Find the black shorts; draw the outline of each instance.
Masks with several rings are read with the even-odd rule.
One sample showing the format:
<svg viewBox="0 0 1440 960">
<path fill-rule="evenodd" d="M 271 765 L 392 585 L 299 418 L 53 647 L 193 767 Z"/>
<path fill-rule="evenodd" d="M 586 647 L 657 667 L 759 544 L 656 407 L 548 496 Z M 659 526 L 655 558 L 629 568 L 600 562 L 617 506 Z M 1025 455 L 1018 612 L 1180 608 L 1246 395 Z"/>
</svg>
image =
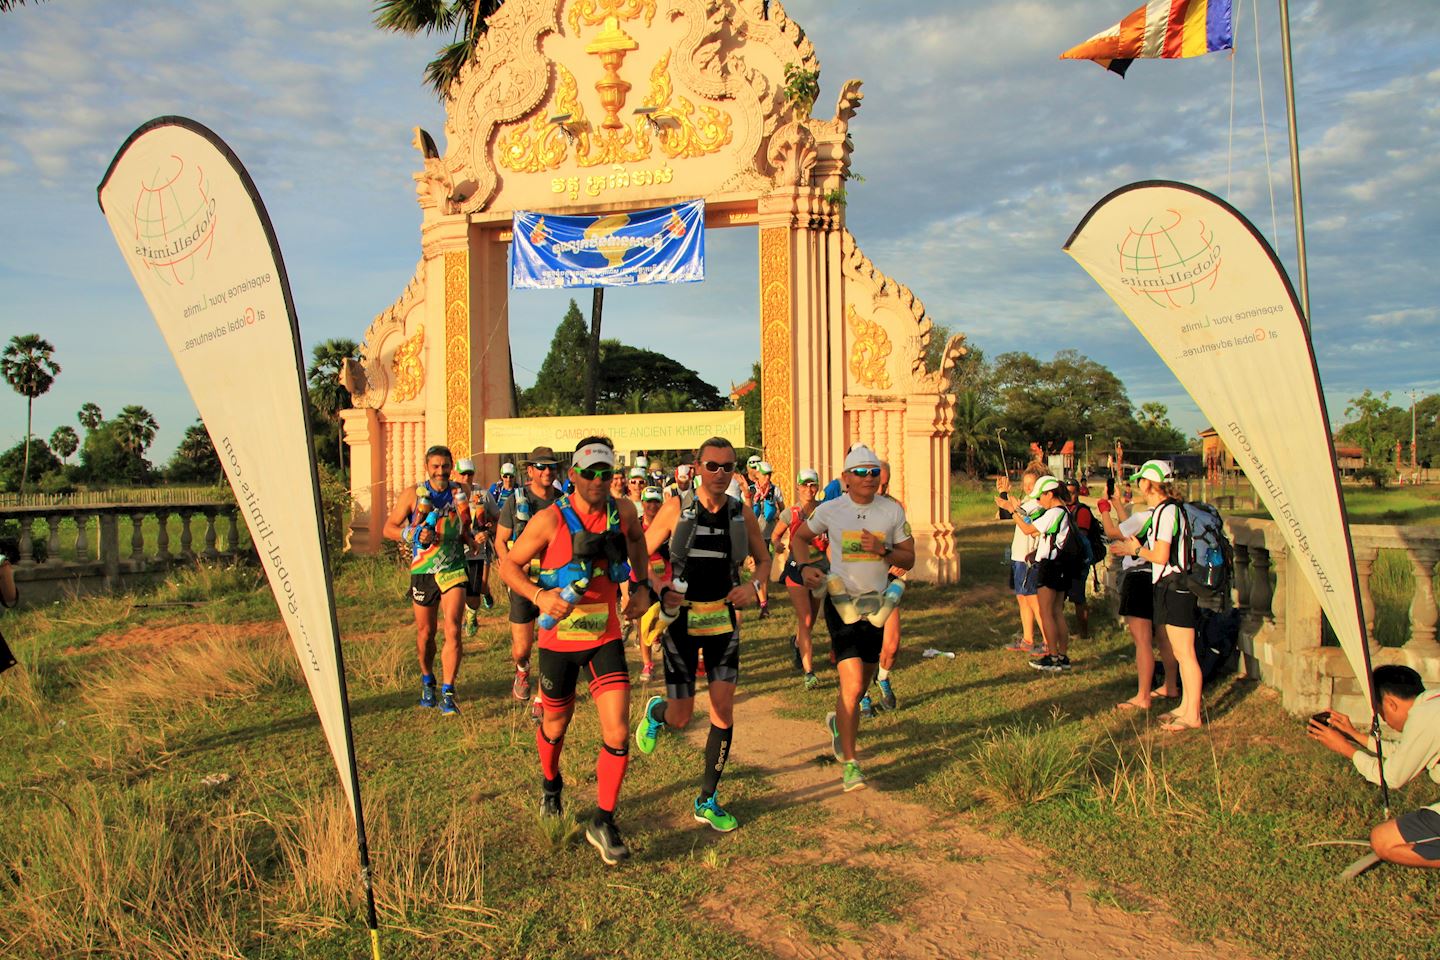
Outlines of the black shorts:
<svg viewBox="0 0 1440 960">
<path fill-rule="evenodd" d="M 793 560 L 787 560 L 784 565 L 781 578 L 781 582 L 788 585 L 792 585 L 804 588 L 805 586 L 802 577 L 802 572 L 799 566 Z"/>
<path fill-rule="evenodd" d="M 526 624 L 535 622 L 540 614 L 539 608 L 528 597 L 519 595 L 510 589 L 509 594 L 509 610 L 508 621 L 513 624 Z"/>
<path fill-rule="evenodd" d="M 1149 567 L 1142 567 L 1125 572 L 1121 582 L 1118 614 L 1123 617 L 1134 617 L 1144 620 L 1153 619 L 1154 603 L 1153 586 Z"/>
<path fill-rule="evenodd" d="M 1432 861 L 1440 860 L 1440 814 L 1429 808 L 1420 808 L 1397 817 L 1397 826 L 1402 837 L 1406 842 L 1414 844 L 1413 850 L 1419 856 Z"/>
<path fill-rule="evenodd" d="M 630 683 L 622 639 L 616 638 L 593 648 L 573 651 L 556 651 L 542 647 L 538 652 L 541 703 L 548 712 L 559 712 L 573 703 L 577 682 L 583 668 L 586 672 L 592 698 L 611 689 L 623 688 L 628 692 Z"/>
<path fill-rule="evenodd" d="M 1068 592 L 1070 585 L 1070 578 L 1062 562 L 1056 559 L 1039 560 L 1037 564 L 1039 569 L 1037 583 L 1037 588 L 1044 588 L 1063 594 Z"/>
<path fill-rule="evenodd" d="M 883 643 L 883 628 L 876 627 L 863 617 L 853 624 L 845 624 L 827 595 L 824 604 L 824 614 L 836 662 L 847 659 L 860 658 L 864 664 L 878 664 Z"/>
<path fill-rule="evenodd" d="M 434 607 L 438 605 L 443 591 L 438 586 L 433 572 L 422 574 L 412 574 L 411 578 L 410 597 L 413 604 L 425 607 Z M 450 589 L 461 585 L 466 581 L 460 580 L 451 585 Z"/>
<path fill-rule="evenodd" d="M 1198 610 L 1197 599 L 1194 593 L 1182 587 L 1175 575 L 1171 575 L 1154 584 L 1153 591 L 1153 607 L 1152 620 L 1157 626 L 1161 625 L 1194 629 L 1198 622 Z"/>
<path fill-rule="evenodd" d="M 486 577 L 486 568 L 488 561 L 483 558 L 466 558 L 467 584 L 467 596 L 475 597 L 480 596 L 489 592 Z"/>
<path fill-rule="evenodd" d="M 666 691 L 668 699 L 687 699 L 695 697 L 697 686 L 698 661 L 703 648 L 707 683 L 722 682 L 738 683 L 739 653 L 739 631 L 734 609 L 730 610 L 731 630 L 725 634 L 692 638 L 687 631 L 689 608 L 682 608 L 680 615 L 661 636 L 666 680 Z"/>
</svg>

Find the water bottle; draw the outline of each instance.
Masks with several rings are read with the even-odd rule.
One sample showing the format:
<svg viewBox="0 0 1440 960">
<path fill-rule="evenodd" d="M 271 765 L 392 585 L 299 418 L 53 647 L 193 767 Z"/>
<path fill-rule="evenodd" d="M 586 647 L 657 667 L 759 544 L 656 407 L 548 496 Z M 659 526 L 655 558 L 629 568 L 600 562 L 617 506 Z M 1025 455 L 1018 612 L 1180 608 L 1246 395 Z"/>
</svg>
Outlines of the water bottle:
<svg viewBox="0 0 1440 960">
<path fill-rule="evenodd" d="M 888 585 L 881 597 L 880 607 L 866 618 L 876 627 L 883 627 L 885 623 L 899 604 L 904 593 L 905 585 L 903 581 L 895 580 Z"/>
<path fill-rule="evenodd" d="M 841 578 L 837 575 L 832 574 L 827 578 L 826 589 L 832 604 L 843 623 L 848 625 L 857 622 L 860 618 L 861 614 L 854 600 L 847 591 Z"/>
<path fill-rule="evenodd" d="M 1224 560 L 1222 550 L 1217 546 L 1212 546 L 1207 550 L 1206 561 L 1207 568 L 1205 578 L 1206 585 L 1212 587 L 1220 587 L 1223 576 L 1223 568 Z"/>
<path fill-rule="evenodd" d="M 572 605 L 579 602 L 588 586 L 588 580 L 582 578 L 562 588 L 561 593 L 561 598 Z M 553 629 L 559 621 L 554 617 L 548 614 L 542 614 L 539 618 L 539 626 L 543 629 Z"/>
<path fill-rule="evenodd" d="M 662 591 L 660 617 L 661 623 L 667 626 L 677 618 L 679 612 L 685 601 L 688 590 L 688 583 L 683 579 L 675 578 L 668 589 Z"/>
<path fill-rule="evenodd" d="M 517 497 L 514 509 L 514 514 L 517 526 L 526 522 L 530 517 L 530 506 L 527 498 L 523 497 Z"/>
</svg>

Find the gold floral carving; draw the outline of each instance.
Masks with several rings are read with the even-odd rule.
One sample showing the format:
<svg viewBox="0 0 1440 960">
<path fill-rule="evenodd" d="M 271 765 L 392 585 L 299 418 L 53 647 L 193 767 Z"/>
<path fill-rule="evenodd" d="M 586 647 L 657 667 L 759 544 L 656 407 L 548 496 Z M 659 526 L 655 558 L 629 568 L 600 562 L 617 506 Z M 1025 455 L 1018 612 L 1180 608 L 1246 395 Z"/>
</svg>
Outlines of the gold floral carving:
<svg viewBox="0 0 1440 960">
<path fill-rule="evenodd" d="M 567 152 L 567 146 L 563 131 L 559 125 L 550 122 L 542 110 L 529 124 L 522 124 L 499 138 L 497 146 L 499 163 L 504 167 L 517 173 L 530 173 L 557 169 L 564 160 Z M 573 87 L 575 83 L 573 76 L 561 67 L 561 72 Z"/>
<path fill-rule="evenodd" d="M 602 25 L 606 19 L 612 17 L 619 21 L 630 21 L 644 16 L 646 26 L 650 26 L 656 13 L 656 0 L 580 0 L 572 5 L 567 20 L 572 32 L 578 35 L 582 22 L 586 25 L 597 26 Z"/>
<path fill-rule="evenodd" d="M 660 125 L 660 147 L 669 158 L 698 157 L 717 152 L 732 141 L 732 117 L 726 112 L 709 105 L 697 109 L 685 96 L 675 97 L 669 69 L 672 51 L 667 51 L 651 71 L 651 90 L 644 104 L 656 108 L 652 115 L 656 123 Z M 675 105 L 670 105 L 673 97 Z"/>
<path fill-rule="evenodd" d="M 444 256 L 445 322 L 446 442 L 456 458 L 469 456 L 471 418 L 470 414 L 469 273 L 468 251 L 447 251 Z"/>
<path fill-rule="evenodd" d="M 892 383 L 886 368 L 886 361 L 892 351 L 892 345 L 885 331 L 878 323 L 860 317 L 851 304 L 847 310 L 847 319 L 857 333 L 851 349 L 849 365 L 851 374 L 859 386 L 888 391 Z"/>
<path fill-rule="evenodd" d="M 393 363 L 394 385 L 391 396 L 396 402 L 406 402 L 417 396 L 423 384 L 423 368 L 421 360 L 424 337 L 424 329 L 422 324 L 417 326 L 415 335 L 402 343 L 395 351 Z"/>
<path fill-rule="evenodd" d="M 788 481 L 794 475 L 792 383 L 793 358 L 792 354 L 793 330 L 789 228 L 768 228 L 761 231 L 759 264 L 761 285 L 761 373 L 762 421 L 766 456 L 778 475 Z"/>
</svg>

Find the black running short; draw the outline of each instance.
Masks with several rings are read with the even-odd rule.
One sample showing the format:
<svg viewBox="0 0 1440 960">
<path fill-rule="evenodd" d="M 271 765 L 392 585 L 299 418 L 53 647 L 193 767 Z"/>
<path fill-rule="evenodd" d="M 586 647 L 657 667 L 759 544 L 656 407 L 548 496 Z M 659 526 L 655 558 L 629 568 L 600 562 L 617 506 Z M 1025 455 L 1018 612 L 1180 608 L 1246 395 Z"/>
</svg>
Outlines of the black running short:
<svg viewBox="0 0 1440 960">
<path fill-rule="evenodd" d="M 442 592 L 436 582 L 434 574 L 429 573 L 411 575 L 410 598 L 415 605 L 426 607 L 433 607 L 439 604 Z M 449 589 L 462 585 L 465 581 L 461 580 L 453 584 Z"/>
<path fill-rule="evenodd" d="M 1123 617 L 1133 617 L 1144 620 L 1152 620 L 1154 610 L 1153 587 L 1150 570 L 1147 566 L 1125 572 L 1121 581 L 1118 614 Z"/>
<path fill-rule="evenodd" d="M 703 649 L 707 683 L 723 682 L 738 683 L 739 665 L 739 629 L 734 610 L 730 610 L 730 630 L 726 633 L 702 637 L 691 637 L 687 631 L 689 608 L 682 608 L 679 616 L 662 635 L 663 660 L 666 678 L 667 698 L 672 699 L 688 699 L 696 696 L 698 664 Z"/>
<path fill-rule="evenodd" d="M 1153 585 L 1153 608 L 1152 619 L 1157 626 L 1161 625 L 1193 629 L 1198 624 L 1198 610 L 1197 599 L 1194 593 L 1182 586 L 1177 576 L 1172 574 Z"/>
<path fill-rule="evenodd" d="M 1048 559 L 1037 562 L 1038 569 L 1037 586 L 1055 591 L 1063 594 L 1068 592 L 1070 585 L 1070 579 L 1062 563 L 1056 559 Z"/>
<path fill-rule="evenodd" d="M 536 621 L 540 614 L 539 608 L 526 596 L 519 595 L 510 589 L 509 594 L 509 612 L 508 621 L 513 624 L 528 624 Z M 530 596 L 534 595 L 533 588 Z"/>
<path fill-rule="evenodd" d="M 781 580 L 784 584 L 805 587 L 803 581 L 801 567 L 791 560 L 787 560 L 784 565 Z"/>
<path fill-rule="evenodd" d="M 540 693 L 544 710 L 551 712 L 561 712 L 573 703 L 577 682 L 583 669 L 586 674 L 592 698 L 609 690 L 623 688 L 628 692 L 630 683 L 622 639 L 617 638 L 592 648 L 574 651 L 557 651 L 541 647 L 538 652 L 538 666 L 540 678 Z"/>
<path fill-rule="evenodd" d="M 488 592 L 488 585 L 486 581 L 486 569 L 487 561 L 481 558 L 466 558 L 467 584 L 467 596 L 478 597 Z"/>
<path fill-rule="evenodd" d="M 852 624 L 845 624 L 827 595 L 823 605 L 825 618 L 836 662 L 847 659 L 859 658 L 863 663 L 871 665 L 878 664 L 883 644 L 883 628 L 874 626 L 864 617 Z"/>
</svg>

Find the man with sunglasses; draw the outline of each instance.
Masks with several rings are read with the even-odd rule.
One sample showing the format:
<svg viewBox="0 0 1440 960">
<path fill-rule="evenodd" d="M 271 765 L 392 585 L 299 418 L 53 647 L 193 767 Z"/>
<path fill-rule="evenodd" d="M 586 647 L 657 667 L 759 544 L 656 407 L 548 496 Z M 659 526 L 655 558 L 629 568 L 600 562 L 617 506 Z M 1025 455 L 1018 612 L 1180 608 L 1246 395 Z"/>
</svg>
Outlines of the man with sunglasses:
<svg viewBox="0 0 1440 960">
<path fill-rule="evenodd" d="M 893 499 L 878 496 L 882 471 L 880 458 L 864 444 L 855 444 L 845 459 L 846 492 L 820 504 L 792 536 L 792 560 L 800 567 L 805 585 L 814 591 L 827 581 L 820 568 L 808 563 L 813 543 L 818 536 L 827 536 L 831 575 L 838 576 L 850 597 L 878 594 L 886 589 L 890 569 L 910 570 L 915 562 L 914 540 L 902 506 Z M 864 778 L 855 756 L 861 699 L 877 672 L 885 631 L 864 617 L 846 625 L 828 594 L 823 607 L 839 678 L 836 710 L 825 720 L 836 759 L 844 764 L 843 787 L 846 792 L 864 787 Z"/>
<path fill-rule="evenodd" d="M 466 489 L 461 483 L 451 480 L 453 457 L 447 446 L 430 446 L 425 455 L 426 481 L 401 492 L 383 528 L 383 535 L 412 547 L 411 596 L 417 635 L 417 652 L 422 675 L 422 690 L 419 706 L 431 708 L 439 706 L 442 715 L 458 715 L 453 691 L 462 653 L 461 634 L 467 581 L 464 547 L 474 548 Z M 443 619 L 442 684 L 438 698 L 434 674 L 435 640 L 439 618 Z"/>
<path fill-rule="evenodd" d="M 627 762 L 630 682 L 621 635 L 618 585 L 622 579 L 632 582 L 625 615 L 636 619 L 653 602 L 646 573 L 647 559 L 644 534 L 633 504 L 624 498 L 611 498 L 607 492 L 616 461 L 612 443 L 605 437 L 588 437 L 577 446 L 571 469 L 574 491 L 533 516 L 501 562 L 502 577 L 511 590 L 524 595 L 545 617 L 538 631 L 543 716 L 536 738 L 542 773 L 542 814 L 559 817 L 562 809 L 560 759 L 564 738 L 574 712 L 575 686 L 583 670 L 599 717 L 603 741 L 597 762 L 597 813 L 584 832 L 605 863 L 612 866 L 630 855 L 613 821 Z M 532 583 L 526 571 L 534 559 L 540 562 L 539 584 Z"/>
<path fill-rule="evenodd" d="M 662 729 L 683 729 L 692 718 L 700 658 L 703 653 L 711 713 L 701 790 L 693 805 L 694 819 L 724 833 L 736 829 L 737 819 L 718 804 L 717 792 L 733 739 L 733 707 L 739 672 L 739 628 L 736 610 L 765 602 L 771 558 L 754 513 L 726 491 L 734 477 L 737 456 L 730 441 L 717 437 L 707 440 L 696 453 L 701 487 L 665 502 L 645 533 L 648 551 L 655 552 L 668 541 L 673 577 L 685 583 L 683 604 L 663 639 L 666 697 L 651 697 L 636 730 L 636 741 L 642 753 L 653 753 Z M 747 556 L 755 560 L 754 578 L 742 585 L 739 572 Z M 671 600 L 662 588 L 661 607 Z"/>
<path fill-rule="evenodd" d="M 498 562 L 502 562 L 531 519 L 553 504 L 561 493 L 554 484 L 559 468 L 558 460 L 550 446 L 535 447 L 525 462 L 527 483 L 508 498 L 497 519 L 494 544 Z M 536 623 L 541 611 L 528 599 L 535 591 L 517 592 L 512 589 L 509 593 L 509 619 L 515 675 L 512 684 L 513 699 L 523 702 L 531 699 L 530 658 L 535 639 Z M 532 716 L 538 723 L 541 715 L 538 693 L 531 705 Z M 533 584 L 540 566 L 535 562 L 527 572 Z"/>
</svg>

